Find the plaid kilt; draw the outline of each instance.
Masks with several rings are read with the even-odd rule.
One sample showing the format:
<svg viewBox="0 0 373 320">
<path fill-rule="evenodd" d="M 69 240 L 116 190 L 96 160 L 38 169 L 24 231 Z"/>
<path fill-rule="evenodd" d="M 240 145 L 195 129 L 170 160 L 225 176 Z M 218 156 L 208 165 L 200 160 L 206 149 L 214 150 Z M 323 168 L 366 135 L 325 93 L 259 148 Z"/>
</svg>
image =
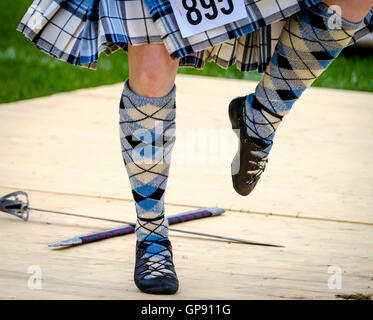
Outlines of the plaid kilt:
<svg viewBox="0 0 373 320">
<path fill-rule="evenodd" d="M 109 54 L 120 48 L 127 50 L 128 44 L 135 45 L 155 43 L 164 43 L 171 56 L 180 60 L 180 66 L 187 66 L 202 69 L 206 60 L 215 62 L 224 69 L 235 63 L 241 71 L 251 71 L 256 70 L 263 72 L 271 57 L 286 19 L 298 11 L 321 2 L 321 0 L 245 0 L 247 12 L 247 18 L 186 38 L 182 38 L 168 0 L 34 0 L 17 28 L 21 32 L 40 49 L 52 56 L 75 65 L 96 69 L 98 59 L 101 52 Z M 361 30 L 356 33 L 353 42 L 373 31 L 373 8 L 365 19 Z"/>
</svg>

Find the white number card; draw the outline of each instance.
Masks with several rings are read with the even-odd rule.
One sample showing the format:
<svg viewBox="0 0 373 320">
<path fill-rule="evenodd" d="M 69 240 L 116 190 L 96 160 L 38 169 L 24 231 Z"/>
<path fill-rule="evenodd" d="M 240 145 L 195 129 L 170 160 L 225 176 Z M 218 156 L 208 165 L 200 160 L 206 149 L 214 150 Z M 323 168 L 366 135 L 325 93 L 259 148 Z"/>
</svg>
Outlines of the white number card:
<svg viewBox="0 0 373 320">
<path fill-rule="evenodd" d="M 243 0 L 169 0 L 170 2 L 181 33 L 183 37 L 188 37 L 198 33 L 212 29 L 247 17 L 246 8 Z"/>
</svg>

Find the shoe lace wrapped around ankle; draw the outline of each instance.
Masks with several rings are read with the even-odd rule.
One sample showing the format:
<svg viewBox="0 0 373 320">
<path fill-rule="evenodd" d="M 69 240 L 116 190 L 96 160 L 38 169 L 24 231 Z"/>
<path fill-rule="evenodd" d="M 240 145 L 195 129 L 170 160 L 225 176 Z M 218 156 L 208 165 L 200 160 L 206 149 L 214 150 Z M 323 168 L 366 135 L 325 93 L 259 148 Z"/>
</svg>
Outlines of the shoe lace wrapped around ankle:
<svg viewBox="0 0 373 320">
<path fill-rule="evenodd" d="M 146 279 L 158 277 L 175 277 L 174 264 L 173 266 L 171 247 L 169 240 L 159 240 L 154 242 L 142 241 L 138 243 L 139 254 L 138 259 L 137 268 L 139 271 L 138 275 Z"/>
<path fill-rule="evenodd" d="M 261 175 L 264 171 L 268 162 L 269 150 L 270 152 L 273 142 L 269 140 L 268 145 L 262 140 L 257 138 L 251 137 L 246 134 L 242 136 L 242 143 L 246 144 L 250 143 L 251 145 L 250 156 L 249 163 L 251 168 L 246 172 L 250 176 L 250 180 L 245 183 L 248 185 L 254 183 Z M 246 129 L 252 130 L 246 123 L 246 122 L 241 120 L 244 126 L 242 126 Z M 245 110 L 243 110 L 243 117 L 247 117 Z"/>
<path fill-rule="evenodd" d="M 269 153 L 268 149 L 270 149 L 271 145 L 268 146 L 263 148 L 259 146 L 254 150 L 250 152 L 253 160 L 248 161 L 252 164 L 252 165 L 256 167 L 256 168 L 252 170 L 248 170 L 247 173 L 251 175 L 252 178 L 251 181 L 248 181 L 247 184 L 251 184 L 252 183 L 258 178 L 259 178 L 264 171 L 268 162 L 268 157 Z"/>
</svg>

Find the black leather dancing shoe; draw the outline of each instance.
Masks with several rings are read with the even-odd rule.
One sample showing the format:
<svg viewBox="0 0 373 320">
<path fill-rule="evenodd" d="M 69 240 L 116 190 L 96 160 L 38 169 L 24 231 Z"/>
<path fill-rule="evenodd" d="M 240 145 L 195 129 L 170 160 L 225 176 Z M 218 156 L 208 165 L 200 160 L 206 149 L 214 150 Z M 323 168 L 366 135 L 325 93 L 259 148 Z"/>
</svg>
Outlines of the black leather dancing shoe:
<svg viewBox="0 0 373 320">
<path fill-rule="evenodd" d="M 172 247 L 169 239 L 155 242 L 137 241 L 136 248 L 136 260 L 134 276 L 134 280 L 137 287 L 143 292 L 151 294 L 174 294 L 177 292 L 179 285 L 173 262 Z"/>
<path fill-rule="evenodd" d="M 231 171 L 233 186 L 237 193 L 243 196 L 247 196 L 254 189 L 260 178 L 260 177 L 264 170 L 267 162 L 268 152 L 264 151 L 271 145 L 265 144 L 262 140 L 248 136 L 246 129 L 246 125 L 243 119 L 244 115 L 244 110 L 246 97 L 238 97 L 231 101 L 229 108 L 229 117 L 231 122 L 232 128 L 239 138 L 239 148 L 231 164 Z"/>
</svg>

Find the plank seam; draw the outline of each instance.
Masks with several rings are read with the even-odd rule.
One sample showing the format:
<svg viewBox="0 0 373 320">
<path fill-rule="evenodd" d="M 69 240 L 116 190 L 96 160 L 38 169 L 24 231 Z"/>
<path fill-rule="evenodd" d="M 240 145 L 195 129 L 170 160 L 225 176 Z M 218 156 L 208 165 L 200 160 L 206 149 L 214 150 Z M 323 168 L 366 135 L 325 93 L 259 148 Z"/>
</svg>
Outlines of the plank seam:
<svg viewBox="0 0 373 320">
<path fill-rule="evenodd" d="M 310 220 L 326 222 L 345 223 L 362 225 L 373 226 L 373 223 L 364 221 L 348 220 L 340 219 L 324 218 L 309 216 L 298 215 L 293 215 L 284 213 L 262 212 L 230 208 L 226 208 L 222 207 L 224 210 L 238 213 L 242 213 L 260 215 L 287 218 L 306 220 Z M 100 194 L 95 195 L 85 194 L 81 194 L 65 192 L 53 191 L 49 191 L 26 188 L 17 188 L 6 186 L 1 186 L 0 184 L 0 188 L 4 188 L 18 190 L 29 191 L 34 192 L 47 193 L 59 195 L 64 195 L 80 197 L 92 198 L 101 199 L 122 201 L 129 202 L 133 202 L 133 199 L 121 198 L 116 197 L 112 196 L 104 196 Z M 169 202 L 165 202 L 165 205 L 193 208 L 197 209 L 206 206 L 184 204 Z M 52 210 L 41 209 L 47 211 L 54 211 Z M 34 210 L 40 210 L 35 208 Z"/>
</svg>

